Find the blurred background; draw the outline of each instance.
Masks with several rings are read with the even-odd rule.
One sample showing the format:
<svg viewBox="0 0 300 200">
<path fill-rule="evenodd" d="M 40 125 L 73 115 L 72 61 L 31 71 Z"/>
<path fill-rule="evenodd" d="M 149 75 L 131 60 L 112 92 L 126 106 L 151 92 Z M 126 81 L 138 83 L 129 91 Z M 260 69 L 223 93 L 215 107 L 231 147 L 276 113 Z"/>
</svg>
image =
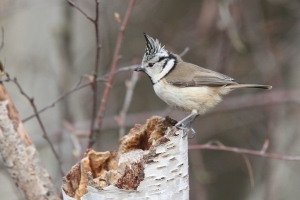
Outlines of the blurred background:
<svg viewBox="0 0 300 200">
<path fill-rule="evenodd" d="M 250 83 L 269 84 L 273 86 L 271 91 L 251 89 L 235 91 L 225 97 L 223 102 L 205 115 L 198 118 L 192 125 L 197 132 L 195 139 L 189 140 L 190 145 L 202 144 L 215 139 L 224 145 L 256 150 L 260 150 L 265 142 L 269 141 L 268 152 L 290 155 L 300 155 L 299 121 L 300 117 L 300 67 L 300 2 L 296 0 L 192 0 L 188 1 L 176 0 L 137 0 L 132 11 L 125 33 L 117 69 L 140 63 L 145 50 L 144 32 L 159 40 L 168 50 L 179 54 L 189 47 L 188 52 L 183 56 L 184 60 L 228 75 L 241 82 Z M 93 24 L 77 10 L 71 7 L 63 0 L 0 0 L 0 25 L 5 31 L 5 45 L 0 54 L 0 58 L 11 77 L 17 77 L 25 92 L 30 96 L 34 97 L 37 107 L 41 109 L 74 86 L 83 74 L 92 74 L 95 60 L 95 38 Z M 207 150 L 189 150 L 190 178 L 190 200 L 260 200 L 299 199 L 300 172 L 299 163 L 254 156 L 244 157 L 235 153 Z M 41 114 L 44 125 L 63 162 L 63 169 L 65 173 L 78 161 L 78 153 L 85 150 L 90 123 L 92 104 L 92 92 L 90 87 L 86 87 L 71 94 L 51 108 Z M 143 74 L 139 74 L 127 115 L 124 121 L 126 132 L 136 123 L 143 124 L 151 115 L 170 116 L 178 121 L 187 114 L 170 108 L 155 95 L 149 78 Z M 93 149 L 104 151 L 118 149 L 120 125 L 116 119 L 123 107 L 128 82 L 134 73 L 130 70 L 116 74 L 108 101 L 102 129 Z M 102 46 L 100 60 L 99 77 L 109 72 L 120 26 L 115 13 L 119 14 L 122 21 L 130 0 L 100 0 L 100 41 Z M 58 189 L 61 185 L 61 178 L 57 162 L 50 149 L 48 144 L 42 137 L 42 131 L 35 118 L 24 123 L 26 129 L 38 150 L 43 161 Z M 22 120 L 33 114 L 33 109 L 28 102 L 13 83 L 5 84 Z M 0 188 L 1 199 L 13 200 L 22 199 L 1 161 L 0 166 L 0 182 L 5 183 Z M 78 1 L 77 5 L 91 16 L 95 15 L 95 6 L 93 0 Z M 99 82 L 99 102 L 106 84 Z M 83 83 L 89 78 L 83 77 Z"/>
</svg>

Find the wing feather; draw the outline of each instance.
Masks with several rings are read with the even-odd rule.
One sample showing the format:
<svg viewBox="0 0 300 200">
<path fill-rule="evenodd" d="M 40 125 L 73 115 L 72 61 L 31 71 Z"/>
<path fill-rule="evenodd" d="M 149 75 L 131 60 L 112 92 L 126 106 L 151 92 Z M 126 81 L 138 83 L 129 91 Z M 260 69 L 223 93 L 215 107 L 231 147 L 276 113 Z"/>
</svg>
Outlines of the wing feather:
<svg viewBox="0 0 300 200">
<path fill-rule="evenodd" d="M 168 83 L 178 87 L 187 87 L 208 86 L 220 86 L 238 84 L 233 78 L 227 76 L 217 72 L 194 65 L 189 63 L 183 62 L 179 62 L 175 68 L 175 69 L 170 72 L 166 77 L 166 79 Z"/>
</svg>

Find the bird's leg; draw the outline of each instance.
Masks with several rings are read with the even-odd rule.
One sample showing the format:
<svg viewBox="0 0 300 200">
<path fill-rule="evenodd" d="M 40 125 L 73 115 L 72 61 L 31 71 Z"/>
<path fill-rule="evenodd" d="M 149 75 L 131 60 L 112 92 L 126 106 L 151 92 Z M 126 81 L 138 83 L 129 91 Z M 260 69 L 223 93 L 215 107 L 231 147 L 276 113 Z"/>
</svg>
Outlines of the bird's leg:
<svg viewBox="0 0 300 200">
<path fill-rule="evenodd" d="M 175 126 L 181 129 L 185 132 L 184 136 L 186 136 L 189 132 L 191 130 L 193 134 L 192 133 L 192 138 L 194 138 L 196 132 L 195 131 L 191 126 L 192 122 L 200 115 L 198 115 L 196 110 L 193 110 L 192 113 L 180 121 L 178 122 L 177 123 Z M 185 125 L 184 122 L 187 121 L 187 122 Z"/>
<path fill-rule="evenodd" d="M 187 122 L 185 126 L 187 127 L 191 127 L 191 126 L 193 122 L 199 115 L 197 114 L 192 117 L 194 118 L 192 118 Z"/>
<path fill-rule="evenodd" d="M 192 137 L 188 138 L 191 139 L 193 139 L 195 136 L 196 132 L 195 131 L 191 126 L 193 122 L 199 115 L 194 115 L 196 116 L 192 116 L 194 117 L 188 121 L 185 126 L 186 126 L 187 129 L 188 127 L 188 132 L 183 136 L 186 136 L 190 130 L 192 133 Z"/>
<path fill-rule="evenodd" d="M 179 126 L 181 126 L 185 127 L 185 124 L 182 122 L 184 122 L 190 118 L 193 117 L 192 119 L 197 115 L 197 111 L 195 110 L 194 110 L 190 113 L 192 114 L 190 114 L 178 122 L 177 123 L 175 126 L 179 128 Z M 191 120 L 187 121 L 190 122 L 190 121 Z"/>
</svg>

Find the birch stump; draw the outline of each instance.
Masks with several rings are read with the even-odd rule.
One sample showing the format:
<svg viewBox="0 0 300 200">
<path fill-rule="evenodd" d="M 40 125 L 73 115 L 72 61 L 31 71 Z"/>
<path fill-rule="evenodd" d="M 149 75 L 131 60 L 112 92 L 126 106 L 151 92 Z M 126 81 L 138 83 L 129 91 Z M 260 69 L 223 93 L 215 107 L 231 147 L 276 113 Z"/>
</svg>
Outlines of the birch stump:
<svg viewBox="0 0 300 200">
<path fill-rule="evenodd" d="M 26 200 L 55 200 L 60 199 L 57 193 L 50 177 L 40 160 L 38 153 L 28 136 L 18 115 L 18 113 L 8 95 L 2 82 L 0 82 L 0 152 L 4 163 L 9 173 L 16 185 L 23 195 Z"/>
<path fill-rule="evenodd" d="M 89 200 L 114 199 L 130 200 L 137 199 L 141 200 L 145 199 L 158 200 L 184 200 L 189 199 L 188 151 L 187 137 L 183 137 L 183 132 L 174 127 L 175 121 L 170 118 L 152 117 L 143 125 L 135 125 L 128 134 L 121 139 L 118 151 L 110 152 L 96 152 L 92 150 L 87 151 L 84 158 L 72 168 L 64 178 L 62 189 L 64 200 Z"/>
</svg>

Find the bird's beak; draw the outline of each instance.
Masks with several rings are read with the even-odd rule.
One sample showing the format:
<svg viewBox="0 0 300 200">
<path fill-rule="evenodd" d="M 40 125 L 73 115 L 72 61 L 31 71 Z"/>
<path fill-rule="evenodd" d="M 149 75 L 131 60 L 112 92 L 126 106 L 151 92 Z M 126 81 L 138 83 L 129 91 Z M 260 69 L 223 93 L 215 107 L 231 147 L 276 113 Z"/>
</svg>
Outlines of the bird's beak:
<svg viewBox="0 0 300 200">
<path fill-rule="evenodd" d="M 145 69 L 140 66 L 137 67 L 133 70 L 136 71 L 141 71 L 145 72 Z"/>
</svg>

